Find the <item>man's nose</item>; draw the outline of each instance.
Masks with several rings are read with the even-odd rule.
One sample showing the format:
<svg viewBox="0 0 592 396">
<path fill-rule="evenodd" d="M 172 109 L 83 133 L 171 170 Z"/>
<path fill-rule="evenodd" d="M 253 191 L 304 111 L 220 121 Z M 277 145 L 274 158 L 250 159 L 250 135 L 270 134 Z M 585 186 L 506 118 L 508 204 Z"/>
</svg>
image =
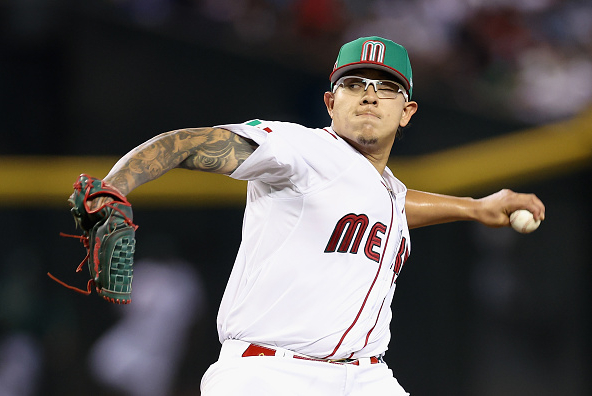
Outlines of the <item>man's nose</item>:
<svg viewBox="0 0 592 396">
<path fill-rule="evenodd" d="M 366 88 L 362 97 L 363 101 L 363 103 L 373 103 L 373 104 L 377 103 L 377 101 L 378 97 L 373 84 L 369 84 L 367 88 Z"/>
</svg>

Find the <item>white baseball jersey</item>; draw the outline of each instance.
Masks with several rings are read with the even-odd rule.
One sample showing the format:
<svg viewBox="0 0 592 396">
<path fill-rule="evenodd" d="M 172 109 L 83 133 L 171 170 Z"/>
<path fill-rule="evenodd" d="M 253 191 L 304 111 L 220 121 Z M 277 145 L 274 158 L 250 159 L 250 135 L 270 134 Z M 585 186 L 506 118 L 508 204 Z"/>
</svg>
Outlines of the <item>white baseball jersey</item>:
<svg viewBox="0 0 592 396">
<path fill-rule="evenodd" d="M 233 339 L 276 346 L 309 356 L 334 359 L 377 356 L 386 351 L 390 338 L 391 303 L 397 277 L 410 252 L 410 241 L 404 206 L 407 188 L 387 168 L 382 176 L 367 159 L 329 128 L 313 129 L 290 123 L 254 120 L 246 123 L 218 126 L 256 142 L 259 146 L 230 176 L 236 179 L 248 180 L 247 202 L 244 219 L 241 245 L 222 300 L 218 316 L 218 329 L 220 340 Z"/>
</svg>

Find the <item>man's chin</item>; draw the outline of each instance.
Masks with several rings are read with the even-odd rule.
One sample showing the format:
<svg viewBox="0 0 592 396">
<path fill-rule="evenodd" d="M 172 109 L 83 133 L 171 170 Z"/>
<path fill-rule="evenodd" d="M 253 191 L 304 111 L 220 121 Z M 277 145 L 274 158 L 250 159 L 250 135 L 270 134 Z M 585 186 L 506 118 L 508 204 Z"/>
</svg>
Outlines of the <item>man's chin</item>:
<svg viewBox="0 0 592 396">
<path fill-rule="evenodd" d="M 376 145 L 378 142 L 377 132 L 374 125 L 370 125 L 366 124 L 361 127 L 357 134 L 356 139 L 357 143 L 361 145 L 366 146 Z"/>
<path fill-rule="evenodd" d="M 369 146 L 376 145 L 378 142 L 378 138 L 374 137 L 358 136 L 357 141 L 358 144 L 365 146 Z"/>
</svg>

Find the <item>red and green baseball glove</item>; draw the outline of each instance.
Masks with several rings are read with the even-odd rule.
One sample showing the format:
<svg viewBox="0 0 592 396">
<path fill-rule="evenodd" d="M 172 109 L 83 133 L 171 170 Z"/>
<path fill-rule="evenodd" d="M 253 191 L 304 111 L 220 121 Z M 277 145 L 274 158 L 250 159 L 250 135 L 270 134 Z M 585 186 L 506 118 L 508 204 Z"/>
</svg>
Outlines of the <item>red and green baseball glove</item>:
<svg viewBox="0 0 592 396">
<path fill-rule="evenodd" d="M 61 233 L 62 236 L 68 236 L 80 239 L 87 251 L 87 255 L 77 268 L 77 272 L 81 272 L 84 262 L 88 264 L 91 279 L 87 283 L 87 291 L 70 286 L 59 280 L 50 274 L 47 274 L 59 283 L 71 289 L 87 295 L 91 293 L 93 284 L 99 296 L 110 302 L 120 304 L 126 304 L 131 302 L 131 287 L 133 276 L 133 258 L 135 250 L 135 231 L 137 227 L 133 222 L 133 216 L 131 204 L 127 200 L 119 191 L 101 180 L 82 174 L 74 184 L 74 192 L 68 200 L 72 207 L 71 211 L 77 227 L 81 229 L 83 235 L 69 235 Z M 109 198 L 100 200 L 102 204 L 98 207 L 91 209 L 88 202 L 102 197 Z"/>
</svg>

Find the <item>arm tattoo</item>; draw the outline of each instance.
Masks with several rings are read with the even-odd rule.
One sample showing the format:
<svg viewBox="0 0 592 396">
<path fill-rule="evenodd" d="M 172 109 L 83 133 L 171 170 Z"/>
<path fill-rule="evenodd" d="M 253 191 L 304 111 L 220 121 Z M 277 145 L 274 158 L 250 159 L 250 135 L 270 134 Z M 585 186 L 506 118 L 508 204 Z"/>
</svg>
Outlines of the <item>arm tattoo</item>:
<svg viewBox="0 0 592 396">
<path fill-rule="evenodd" d="M 161 134 L 151 139 L 132 150 L 117 162 L 105 180 L 125 194 L 144 183 L 157 178 L 168 171 L 176 167 L 225 174 L 230 174 L 258 147 L 253 141 L 241 137 L 227 130 L 216 128 L 197 128 L 195 129 L 182 129 Z"/>
<path fill-rule="evenodd" d="M 256 144 L 252 141 L 239 136 L 229 131 L 221 129 L 213 129 L 203 136 L 207 139 L 197 147 L 195 151 L 179 164 L 179 167 L 216 173 L 230 174 L 255 150 Z"/>
</svg>

